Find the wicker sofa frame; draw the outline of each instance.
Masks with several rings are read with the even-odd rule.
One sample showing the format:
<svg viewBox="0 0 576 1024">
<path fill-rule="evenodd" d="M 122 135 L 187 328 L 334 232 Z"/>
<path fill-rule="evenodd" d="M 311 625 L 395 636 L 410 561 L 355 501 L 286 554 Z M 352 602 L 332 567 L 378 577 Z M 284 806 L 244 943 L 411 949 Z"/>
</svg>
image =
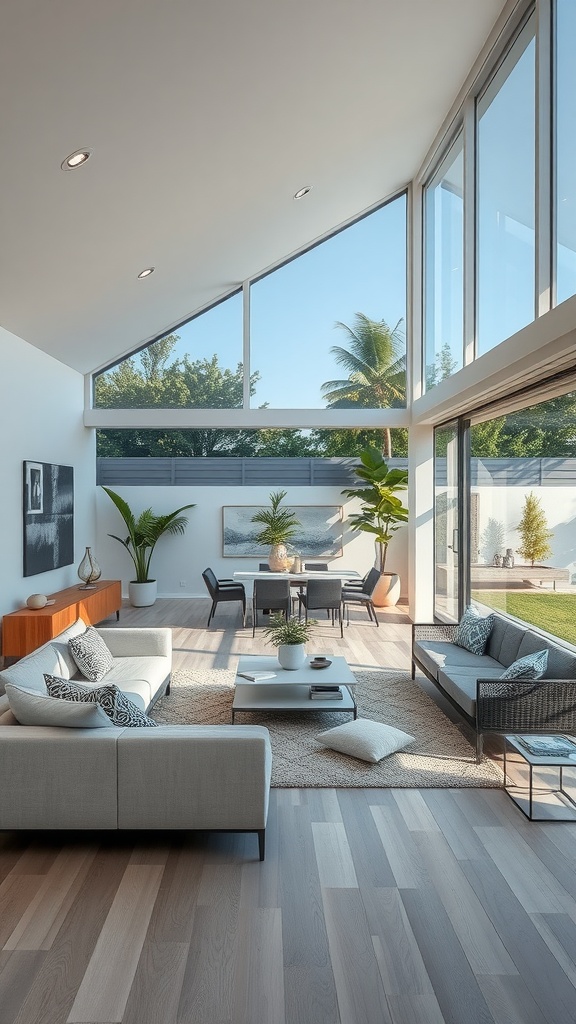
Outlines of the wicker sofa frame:
<svg viewBox="0 0 576 1024">
<path fill-rule="evenodd" d="M 439 682 L 418 658 L 415 652 L 415 644 L 422 640 L 453 643 L 458 624 L 412 624 L 412 679 L 417 669 L 423 672 L 474 731 L 476 736 L 476 758 L 479 763 L 483 755 L 483 736 L 487 733 L 517 733 L 531 734 L 576 733 L 576 679 L 551 679 L 527 680 L 517 679 L 507 682 L 479 677 L 476 681 L 476 716 L 472 717 L 462 709 L 453 696 L 447 693 Z M 509 688 L 509 695 L 502 695 L 503 686 Z"/>
</svg>

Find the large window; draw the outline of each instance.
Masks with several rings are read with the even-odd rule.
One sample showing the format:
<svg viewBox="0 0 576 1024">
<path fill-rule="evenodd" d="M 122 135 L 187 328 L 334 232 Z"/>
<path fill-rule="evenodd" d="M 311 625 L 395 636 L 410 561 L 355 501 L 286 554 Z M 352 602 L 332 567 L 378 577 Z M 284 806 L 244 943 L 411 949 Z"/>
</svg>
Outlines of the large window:
<svg viewBox="0 0 576 1024">
<path fill-rule="evenodd" d="M 482 606 L 502 611 L 576 645 L 576 423 L 576 391 L 531 405 L 518 411 L 473 422 L 470 431 L 471 459 L 471 491 L 477 518 L 477 545 L 472 545 L 470 571 L 472 600 Z"/>
<path fill-rule="evenodd" d="M 459 509 L 462 492 L 460 485 L 460 454 L 459 450 L 460 438 L 458 423 L 455 422 L 436 429 L 434 471 L 435 483 L 434 506 L 435 584 L 435 613 L 440 619 L 458 621 L 460 584 L 459 555 L 460 550 Z"/>
<path fill-rule="evenodd" d="M 250 311 L 251 367 L 260 376 L 251 403 L 254 408 L 264 403 L 273 408 L 321 408 L 325 406 L 370 408 L 403 406 L 406 402 L 405 364 L 406 278 L 406 195 L 401 196 L 254 283 L 251 288 Z"/>
<path fill-rule="evenodd" d="M 529 22 L 502 66 L 477 102 L 477 354 L 481 355 L 532 321 L 535 314 L 535 42 L 533 25 Z"/>
<path fill-rule="evenodd" d="M 576 44 L 576 5 L 573 0 L 557 0 L 556 7 L 556 163 L 555 194 L 556 222 L 556 301 L 560 302 L 576 293 L 576 70 L 574 55 Z"/>
<path fill-rule="evenodd" d="M 94 377 L 94 404 L 96 408 L 240 408 L 243 402 L 242 333 L 242 294 L 236 293 L 113 367 Z"/>
<path fill-rule="evenodd" d="M 245 407 L 248 394 L 250 408 L 292 409 L 317 408 L 364 409 L 406 407 L 406 194 L 402 195 L 251 284 L 249 322 L 243 306 L 244 291 L 240 291 L 200 314 L 121 362 L 94 377 L 94 404 L 96 408 L 152 408 L 225 409 Z M 247 342 L 250 354 L 250 378 L 242 360 Z"/>
<path fill-rule="evenodd" d="M 463 360 L 463 211 L 464 176 L 463 171 L 463 139 L 461 133 L 439 171 L 425 192 L 425 372 L 425 389 L 429 389 L 460 368 Z"/>
</svg>

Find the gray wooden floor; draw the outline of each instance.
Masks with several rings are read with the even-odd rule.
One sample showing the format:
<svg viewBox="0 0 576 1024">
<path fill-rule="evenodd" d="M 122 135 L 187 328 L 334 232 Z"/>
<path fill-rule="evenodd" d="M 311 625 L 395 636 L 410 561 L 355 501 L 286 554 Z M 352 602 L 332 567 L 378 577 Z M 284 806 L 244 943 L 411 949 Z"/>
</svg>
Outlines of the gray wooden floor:
<svg viewBox="0 0 576 1024">
<path fill-rule="evenodd" d="M 272 790 L 266 861 L 259 863 L 254 835 L 4 835 L 0 837 L 0 1024 L 326 1024 L 515 1024 L 569 1024 L 576 1021 L 576 825 L 528 823 L 501 790 L 316 790 Z M 152 610 L 126 609 L 119 625 L 155 623 L 174 626 L 175 665 L 228 666 L 243 650 L 267 650 L 238 629 L 235 608 L 218 608 L 215 629 L 206 632 L 207 601 L 159 601 Z M 379 632 L 358 612 L 342 643 L 328 624 L 321 624 L 322 653 L 342 651 L 352 663 L 408 667 L 409 626 L 402 608 L 383 613 Z"/>
</svg>

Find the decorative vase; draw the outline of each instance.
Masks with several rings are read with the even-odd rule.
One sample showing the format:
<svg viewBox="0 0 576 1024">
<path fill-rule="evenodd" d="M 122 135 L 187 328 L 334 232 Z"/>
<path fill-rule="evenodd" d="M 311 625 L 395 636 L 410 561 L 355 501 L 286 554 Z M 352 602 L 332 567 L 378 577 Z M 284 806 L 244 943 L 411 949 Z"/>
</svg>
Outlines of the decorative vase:
<svg viewBox="0 0 576 1024">
<path fill-rule="evenodd" d="M 286 670 L 296 670 L 302 666 L 306 660 L 306 650 L 304 644 L 283 644 L 278 647 L 278 660 L 281 667 Z"/>
<path fill-rule="evenodd" d="M 388 607 L 396 605 L 400 597 L 400 578 L 397 574 L 384 572 L 380 575 L 380 579 L 377 584 L 372 596 L 373 603 L 377 607 Z"/>
<path fill-rule="evenodd" d="M 154 604 L 157 596 L 157 580 L 150 580 L 142 583 L 134 581 L 129 582 L 129 599 L 131 604 L 135 607 L 146 607 Z"/>
<path fill-rule="evenodd" d="M 77 572 L 80 579 L 84 581 L 84 585 L 78 589 L 92 589 L 94 584 L 101 576 L 101 570 L 96 560 L 92 554 L 90 547 L 86 547 L 85 554 L 78 568 Z"/>
<path fill-rule="evenodd" d="M 268 560 L 270 571 L 275 572 L 282 572 L 287 571 L 292 560 L 289 556 L 285 544 L 281 543 L 282 544 L 276 544 L 271 547 Z"/>
</svg>

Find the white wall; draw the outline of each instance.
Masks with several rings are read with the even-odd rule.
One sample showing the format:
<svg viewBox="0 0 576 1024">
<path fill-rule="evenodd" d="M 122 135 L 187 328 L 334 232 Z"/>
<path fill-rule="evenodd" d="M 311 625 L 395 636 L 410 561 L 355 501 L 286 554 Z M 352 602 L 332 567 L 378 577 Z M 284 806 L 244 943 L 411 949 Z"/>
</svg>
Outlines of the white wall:
<svg viewBox="0 0 576 1024">
<path fill-rule="evenodd" d="M 0 472 L 1 487 L 0 520 L 0 615 L 21 607 L 31 593 L 50 593 L 79 582 L 76 571 L 86 545 L 94 544 L 95 434 L 83 426 L 84 381 L 82 375 L 6 331 L 0 327 L 0 419 L 1 429 Z M 73 565 L 30 577 L 23 577 L 23 510 L 22 462 L 27 460 L 74 466 L 75 555 Z"/>
<path fill-rule="evenodd" d="M 494 552 L 486 546 L 486 532 L 491 519 L 502 527 L 503 541 L 499 553 L 504 555 L 506 548 L 512 548 L 516 563 L 521 564 L 527 561 L 516 552 L 522 541 L 517 529 L 523 513 L 526 495 L 533 494 L 539 500 L 546 519 L 548 528 L 554 535 L 549 541 L 552 553 L 544 562 L 548 565 L 576 570 L 576 487 L 550 486 L 537 487 L 505 486 L 483 486 L 472 488 L 479 496 L 479 526 L 480 548 L 482 558 L 489 563 Z"/>
<path fill-rule="evenodd" d="M 235 569 L 258 569 L 259 558 L 222 558 L 222 507 L 226 505 L 269 505 L 270 487 L 224 487 L 113 487 L 137 513 L 150 506 L 157 513 L 168 513 L 190 502 L 195 502 L 197 507 L 189 511 L 189 523 L 185 536 L 166 536 L 159 541 L 151 565 L 152 575 L 158 579 L 158 596 L 173 597 L 208 596 L 200 574 L 209 565 L 219 577 L 230 577 Z M 97 505 L 96 557 L 106 577 L 122 578 L 124 594 L 133 575 L 129 555 L 108 534 L 123 535 L 124 524 L 115 507 L 104 491 L 98 488 Z M 345 524 L 344 557 L 332 560 L 331 568 L 355 569 L 362 574 L 374 564 L 374 544 L 368 535 L 348 532 Z M 286 503 L 296 505 L 338 505 L 344 502 L 339 488 L 319 487 L 292 487 L 287 490 Z M 388 552 L 387 569 L 401 574 L 403 596 L 407 591 L 407 531 L 404 526 L 394 537 Z M 345 506 L 345 518 L 357 505 L 349 500 Z"/>
</svg>

